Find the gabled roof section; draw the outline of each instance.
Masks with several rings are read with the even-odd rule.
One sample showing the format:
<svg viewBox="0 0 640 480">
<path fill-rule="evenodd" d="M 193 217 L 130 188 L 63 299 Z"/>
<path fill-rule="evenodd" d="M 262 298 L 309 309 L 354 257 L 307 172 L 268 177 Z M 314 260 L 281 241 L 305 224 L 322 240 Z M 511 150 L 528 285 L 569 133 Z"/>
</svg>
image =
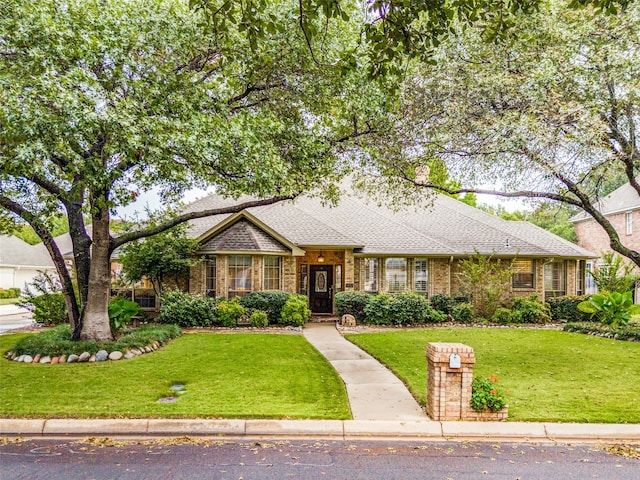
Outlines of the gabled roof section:
<svg viewBox="0 0 640 480">
<path fill-rule="evenodd" d="M 198 239 L 201 245 L 201 251 L 265 252 L 274 253 L 290 253 L 295 256 L 301 256 L 305 253 L 290 241 L 281 235 L 246 211 L 227 216 L 212 229 L 201 235 Z"/>
<path fill-rule="evenodd" d="M 46 249 L 42 243 L 31 245 L 25 242 L 16 236 L 4 235 L 0 235 L 0 266 L 13 266 L 43 268 L 53 268 L 54 264 Z"/>
<path fill-rule="evenodd" d="M 604 215 L 608 215 L 623 212 L 640 209 L 640 196 L 636 190 L 632 187 L 630 183 L 626 183 L 606 196 L 598 200 L 594 205 L 598 211 Z M 585 212 L 581 212 L 568 220 L 574 223 L 593 218 Z M 640 181 L 640 177 L 636 180 Z"/>
</svg>

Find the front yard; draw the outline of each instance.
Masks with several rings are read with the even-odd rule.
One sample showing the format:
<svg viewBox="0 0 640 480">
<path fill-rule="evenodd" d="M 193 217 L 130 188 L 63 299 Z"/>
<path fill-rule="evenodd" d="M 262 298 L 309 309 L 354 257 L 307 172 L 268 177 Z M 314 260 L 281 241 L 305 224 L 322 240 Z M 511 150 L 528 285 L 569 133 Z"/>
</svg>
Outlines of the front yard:
<svg viewBox="0 0 640 480">
<path fill-rule="evenodd" d="M 540 421 L 569 422 L 640 423 L 640 343 L 620 341 L 552 330 L 476 328 L 451 328 L 355 334 L 347 335 L 348 339 L 373 355 L 395 372 L 409 387 L 414 396 L 424 405 L 426 394 L 426 345 L 430 342 L 461 342 L 474 348 L 476 359 L 474 375 L 496 375 L 499 379 L 499 387 L 506 393 L 509 409 L 509 421 Z"/>
<path fill-rule="evenodd" d="M 332 367 L 299 335 L 251 334 L 185 334 L 154 353 L 128 360 L 112 362 L 54 365 L 27 364 L 8 361 L 0 357 L 0 417 L 83 418 L 105 417 L 120 418 L 124 417 L 265 418 L 349 419 L 350 411 L 344 386 Z M 184 391 L 174 403 L 157 403 L 158 399 L 171 393 L 170 386 L 184 383 Z M 5 352 L 12 347 L 21 335 L 2 335 L 0 339 L 0 351 Z"/>
</svg>

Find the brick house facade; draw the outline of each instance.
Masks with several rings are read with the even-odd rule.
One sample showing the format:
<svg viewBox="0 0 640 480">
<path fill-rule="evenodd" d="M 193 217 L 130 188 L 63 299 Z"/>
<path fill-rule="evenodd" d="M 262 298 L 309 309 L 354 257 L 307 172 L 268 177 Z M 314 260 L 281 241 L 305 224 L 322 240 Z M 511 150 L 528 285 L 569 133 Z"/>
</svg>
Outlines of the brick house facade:
<svg viewBox="0 0 640 480">
<path fill-rule="evenodd" d="M 439 195 L 422 205 L 397 211 L 373 204 L 347 190 L 343 194 L 337 206 L 330 207 L 313 198 L 302 198 L 289 203 L 254 208 L 235 214 L 198 219 L 190 223 L 189 234 L 200 242 L 203 261 L 193 268 L 189 280 L 189 292 L 221 297 L 231 297 L 259 290 L 280 290 L 308 295 L 311 310 L 318 314 L 335 314 L 334 295 L 339 291 L 394 292 L 413 291 L 429 296 L 440 293 L 453 296 L 459 289 L 459 261 L 477 252 L 505 260 L 505 266 L 515 260 L 515 270 L 510 295 L 517 296 L 536 294 L 542 299 L 551 295 L 584 293 L 585 260 L 595 257 L 592 253 L 527 222 L 509 222 L 476 209 L 449 197 Z M 229 201 L 216 195 L 211 195 L 187 207 L 194 210 L 224 206 Z"/>
</svg>

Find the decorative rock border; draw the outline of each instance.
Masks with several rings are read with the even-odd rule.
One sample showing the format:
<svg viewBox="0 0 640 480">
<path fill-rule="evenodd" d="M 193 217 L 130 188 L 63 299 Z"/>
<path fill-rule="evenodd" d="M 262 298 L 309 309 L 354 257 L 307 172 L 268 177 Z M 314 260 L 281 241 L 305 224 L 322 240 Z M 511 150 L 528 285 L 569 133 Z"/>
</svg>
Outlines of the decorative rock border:
<svg viewBox="0 0 640 480">
<path fill-rule="evenodd" d="M 74 354 L 51 357 L 39 354 L 33 355 L 17 355 L 17 353 L 10 351 L 5 354 L 4 358 L 11 361 L 25 363 L 50 364 L 81 363 L 91 363 L 107 361 L 117 361 L 123 359 L 129 359 L 149 353 L 151 353 L 159 349 L 162 345 L 157 341 L 143 347 L 128 349 L 121 351 L 117 350 L 109 352 L 103 349 L 92 355 L 88 352 L 84 352 L 80 355 Z"/>
</svg>

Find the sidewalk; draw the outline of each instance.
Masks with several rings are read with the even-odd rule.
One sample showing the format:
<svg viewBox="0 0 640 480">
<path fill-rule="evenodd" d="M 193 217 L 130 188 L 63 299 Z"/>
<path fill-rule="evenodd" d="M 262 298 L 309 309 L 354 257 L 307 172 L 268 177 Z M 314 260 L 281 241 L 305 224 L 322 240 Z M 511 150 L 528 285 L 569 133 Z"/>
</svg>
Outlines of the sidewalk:
<svg viewBox="0 0 640 480">
<path fill-rule="evenodd" d="M 14 329 L 28 327 L 34 324 L 32 312 L 26 309 L 16 305 L 0 305 L 0 334 Z"/>
<path fill-rule="evenodd" d="M 371 356 L 344 338 L 337 330 L 333 323 L 308 323 L 303 330 L 304 336 L 334 367 L 345 383 L 352 414 L 354 420 L 399 421 L 429 421 L 427 416 L 402 382 L 391 372 Z"/>
</svg>

